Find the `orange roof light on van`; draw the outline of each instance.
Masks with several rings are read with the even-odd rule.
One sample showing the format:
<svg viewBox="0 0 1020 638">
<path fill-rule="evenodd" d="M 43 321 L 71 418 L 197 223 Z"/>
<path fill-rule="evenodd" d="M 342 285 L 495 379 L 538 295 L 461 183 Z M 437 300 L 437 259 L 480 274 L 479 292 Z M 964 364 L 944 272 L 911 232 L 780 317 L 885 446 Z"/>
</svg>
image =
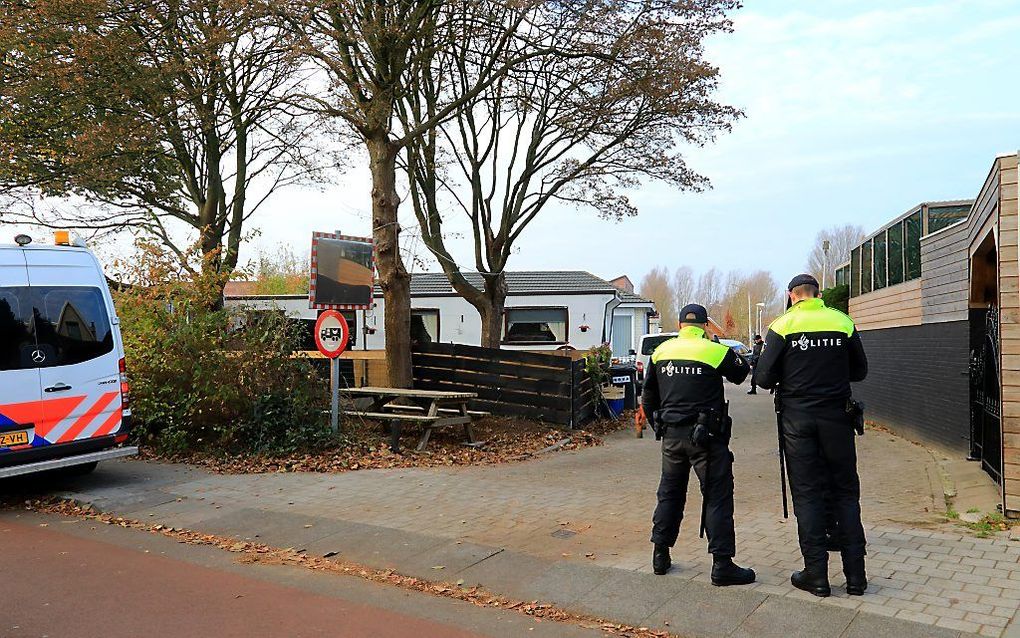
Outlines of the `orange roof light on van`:
<svg viewBox="0 0 1020 638">
<path fill-rule="evenodd" d="M 54 232 L 54 244 L 60 246 L 69 246 L 84 247 L 86 246 L 84 240 L 75 233 L 68 230 L 59 230 Z"/>
</svg>

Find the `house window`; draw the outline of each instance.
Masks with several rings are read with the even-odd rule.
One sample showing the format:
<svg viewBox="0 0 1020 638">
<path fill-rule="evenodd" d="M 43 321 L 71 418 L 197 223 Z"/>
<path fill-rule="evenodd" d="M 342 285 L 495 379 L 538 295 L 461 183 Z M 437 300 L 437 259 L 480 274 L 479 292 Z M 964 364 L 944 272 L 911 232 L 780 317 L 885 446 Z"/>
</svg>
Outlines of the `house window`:
<svg viewBox="0 0 1020 638">
<path fill-rule="evenodd" d="M 890 286 L 904 282 L 903 243 L 903 227 L 901 223 L 898 223 L 888 229 L 888 282 Z"/>
<path fill-rule="evenodd" d="M 883 231 L 874 238 L 873 249 L 874 273 L 873 284 L 873 288 L 877 290 L 885 287 L 887 282 L 886 275 L 886 248 L 887 244 L 886 237 L 886 233 Z"/>
<path fill-rule="evenodd" d="M 438 342 L 440 338 L 439 326 L 440 322 L 438 309 L 412 309 L 411 314 L 411 332 L 410 330 L 412 344 L 419 343 L 427 343 Z"/>
<path fill-rule="evenodd" d="M 506 309 L 504 315 L 504 343 L 511 344 L 561 344 L 567 342 L 567 331 L 568 313 L 566 307 L 546 307 L 544 308 L 520 308 Z"/>
<path fill-rule="evenodd" d="M 861 247 L 861 294 L 865 294 L 871 292 L 872 288 L 872 241 L 868 239 Z"/>
<path fill-rule="evenodd" d="M 904 220 L 905 234 L 905 280 L 911 280 L 920 277 L 921 273 L 920 243 L 921 231 L 921 216 L 920 211 L 910 216 Z"/>
<path fill-rule="evenodd" d="M 971 206 L 967 205 L 953 206 L 931 207 L 928 211 L 928 233 L 930 234 L 947 227 L 965 218 L 969 212 Z"/>
<path fill-rule="evenodd" d="M 850 280 L 851 296 L 858 296 L 860 293 L 860 285 L 861 281 L 860 272 L 860 247 L 852 249 L 851 253 L 850 274 Z"/>
</svg>

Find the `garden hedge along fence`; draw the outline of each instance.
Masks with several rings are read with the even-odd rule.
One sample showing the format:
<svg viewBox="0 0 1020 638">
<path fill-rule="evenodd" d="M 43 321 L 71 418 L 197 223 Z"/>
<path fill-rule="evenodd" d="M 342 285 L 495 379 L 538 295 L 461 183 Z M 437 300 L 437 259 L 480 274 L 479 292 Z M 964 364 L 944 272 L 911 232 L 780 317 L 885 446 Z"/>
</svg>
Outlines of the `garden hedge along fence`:
<svg viewBox="0 0 1020 638">
<path fill-rule="evenodd" d="M 475 392 L 478 396 L 470 408 L 490 412 L 496 415 L 516 416 L 574 428 L 581 427 L 594 417 L 599 394 L 585 371 L 583 360 L 574 361 L 568 356 L 533 352 L 513 351 L 454 344 L 428 343 L 415 345 L 412 352 L 414 387 L 418 389 Z"/>
</svg>

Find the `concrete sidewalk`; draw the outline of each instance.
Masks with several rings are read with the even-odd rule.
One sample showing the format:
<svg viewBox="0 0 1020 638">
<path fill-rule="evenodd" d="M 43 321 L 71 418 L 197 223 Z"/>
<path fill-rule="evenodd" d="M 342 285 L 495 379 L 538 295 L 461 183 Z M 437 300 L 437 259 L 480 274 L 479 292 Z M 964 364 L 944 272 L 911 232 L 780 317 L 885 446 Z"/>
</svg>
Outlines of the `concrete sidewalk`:
<svg viewBox="0 0 1020 638">
<path fill-rule="evenodd" d="M 657 479 L 658 449 L 654 441 L 620 434 L 603 447 L 553 455 L 539 461 L 495 467 L 363 471 L 337 475 L 295 474 L 220 476 L 185 467 L 135 462 L 109 464 L 65 494 L 123 516 L 302 549 L 320 555 L 335 553 L 347 559 L 428 579 L 481 584 L 494 592 L 528 600 L 539 599 L 582 612 L 693 636 L 870 636 L 895 631 L 901 636 L 1006 635 L 1020 599 L 1020 543 L 971 537 L 942 523 L 943 497 L 935 459 L 924 449 L 887 434 L 871 432 L 860 440 L 865 519 L 868 530 L 870 589 L 865 597 L 846 597 L 837 559 L 832 566 L 833 598 L 820 600 L 791 588 L 788 573 L 799 566 L 795 522 L 782 520 L 778 496 L 774 417 L 768 397 L 734 397 L 738 561 L 756 568 L 760 582 L 745 588 L 714 589 L 708 582 L 710 558 L 697 534 L 696 517 L 701 505 L 693 488 L 687 510 L 693 514 L 674 553 L 677 566 L 666 578 L 650 575 L 648 530 Z"/>
</svg>

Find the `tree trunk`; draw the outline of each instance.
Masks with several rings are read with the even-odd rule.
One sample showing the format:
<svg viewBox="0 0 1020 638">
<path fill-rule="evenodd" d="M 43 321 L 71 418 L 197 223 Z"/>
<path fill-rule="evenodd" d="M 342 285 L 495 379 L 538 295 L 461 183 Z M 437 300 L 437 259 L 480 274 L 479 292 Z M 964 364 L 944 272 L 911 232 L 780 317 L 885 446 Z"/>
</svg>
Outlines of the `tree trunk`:
<svg viewBox="0 0 1020 638">
<path fill-rule="evenodd" d="M 468 282 L 458 270 L 443 268 L 447 275 L 454 289 L 475 308 L 481 318 L 481 337 L 480 346 L 499 349 L 501 345 L 503 318 L 507 288 L 505 280 L 505 274 L 501 272 L 494 275 L 483 275 L 484 284 L 483 290 L 479 290 Z"/>
<path fill-rule="evenodd" d="M 396 184 L 396 159 L 399 148 L 384 137 L 366 140 L 373 183 L 372 191 L 373 236 L 378 280 L 384 296 L 385 308 L 384 324 L 385 332 L 385 344 L 389 384 L 395 388 L 409 388 L 412 384 L 410 341 L 410 277 L 403 263 L 399 250 L 399 228 L 397 216 L 399 200 Z"/>
<path fill-rule="evenodd" d="M 226 281 L 225 277 L 220 276 L 220 262 L 222 245 L 220 236 L 211 225 L 205 225 L 200 230 L 200 245 L 202 253 L 202 259 L 201 270 L 203 275 L 202 284 L 206 294 L 205 305 L 209 310 L 216 311 L 223 309 L 223 294 Z"/>
<path fill-rule="evenodd" d="M 504 321 L 503 319 L 507 289 L 504 272 L 492 276 L 484 275 L 484 293 L 481 297 L 482 304 L 476 306 L 479 312 L 482 324 L 481 343 L 482 347 L 500 348 Z"/>
</svg>

